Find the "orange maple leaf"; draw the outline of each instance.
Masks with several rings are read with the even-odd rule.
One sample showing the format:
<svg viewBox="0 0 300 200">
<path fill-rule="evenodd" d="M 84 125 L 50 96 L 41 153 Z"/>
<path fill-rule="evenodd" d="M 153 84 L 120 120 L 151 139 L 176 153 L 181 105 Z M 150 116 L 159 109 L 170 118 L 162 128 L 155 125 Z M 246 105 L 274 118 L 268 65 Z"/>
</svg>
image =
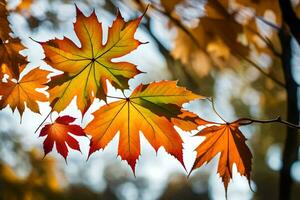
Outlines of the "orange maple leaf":
<svg viewBox="0 0 300 200">
<path fill-rule="evenodd" d="M 246 177 L 250 183 L 250 176 L 252 159 L 252 155 L 249 149 L 245 143 L 246 139 L 239 129 L 240 124 L 236 123 L 232 123 L 230 124 L 214 125 L 205 128 L 196 135 L 199 136 L 205 136 L 205 139 L 195 150 L 197 153 L 196 159 L 191 171 L 191 172 L 195 169 L 201 167 L 205 163 L 209 162 L 219 153 L 221 153 L 218 166 L 218 172 L 221 177 L 224 184 L 225 190 L 227 194 L 228 183 L 232 177 L 232 171 L 233 165 L 235 162 L 238 172 L 242 175 Z"/>
<path fill-rule="evenodd" d="M 5 73 L 9 71 L 9 76 L 18 80 L 21 73 L 27 64 L 28 63 L 25 57 L 18 53 L 25 48 L 22 44 L 19 38 L 10 38 L 1 44 L 0 42 L 0 66 L 2 69 L 0 73 L 2 78 Z M 8 68 L 9 69 L 4 69 L 4 68 Z"/>
<path fill-rule="evenodd" d="M 7 19 L 8 13 L 7 15 L 6 2 L 5 0 L 0 0 L 0 28 L 1 26 L 0 33 L 0 40 L 3 41 L 7 40 L 10 37 L 9 34 L 11 31 L 10 26 L 9 28 L 9 23 Z"/>
<path fill-rule="evenodd" d="M 199 127 L 198 126 L 206 125 L 210 123 L 211 123 L 199 117 L 199 116 L 192 112 L 182 109 L 180 114 L 176 115 L 178 116 L 171 119 L 173 124 L 177 126 L 183 130 L 184 131 L 190 131 L 195 130 Z"/>
<path fill-rule="evenodd" d="M 27 61 L 25 57 L 19 54 L 19 50 L 20 51 L 24 49 L 24 47 L 21 43 L 20 39 L 11 37 L 10 34 L 12 32 L 9 26 L 9 23 L 7 19 L 7 15 L 6 2 L 5 0 L 0 0 L 0 28 L 1 26 L 0 33 L 0 67 L 3 68 L 10 68 L 10 74 L 12 78 L 19 79 L 20 74 L 24 68 L 21 66 L 25 66 L 27 63 Z M 4 74 L 2 69 L 0 72 L 0 78 L 2 79 Z"/>
<path fill-rule="evenodd" d="M 46 55 L 46 61 L 50 66 L 65 73 L 53 77 L 49 83 L 49 87 L 50 100 L 53 110 L 59 112 L 66 108 L 67 106 L 76 95 L 77 99 L 77 105 L 83 114 L 89 107 L 95 97 L 105 99 L 106 92 L 107 88 L 105 80 L 109 80 L 115 87 L 123 89 L 128 87 L 128 80 L 136 75 L 140 72 L 135 65 L 127 62 L 113 62 L 112 59 L 121 57 L 129 53 L 137 48 L 142 43 L 134 38 L 134 34 L 143 16 L 126 23 L 118 11 L 117 17 L 108 31 L 108 38 L 105 44 L 102 44 L 102 25 L 98 20 L 95 11 L 88 17 L 84 16 L 82 12 L 76 7 L 77 13 L 76 21 L 74 24 L 74 30 L 80 42 L 81 46 L 79 47 L 66 37 L 62 40 L 56 39 L 41 43 Z"/>
<path fill-rule="evenodd" d="M 58 152 L 59 153 L 66 159 L 68 155 L 68 150 L 67 145 L 72 149 L 80 151 L 80 147 L 78 141 L 70 135 L 68 134 L 71 133 L 77 136 L 86 136 L 86 135 L 81 127 L 77 125 L 75 125 L 69 124 L 75 121 L 75 118 L 68 116 L 63 116 L 57 118 L 54 123 L 45 125 L 41 130 L 39 137 L 46 136 L 47 136 L 43 143 L 43 145 L 45 156 L 53 149 L 54 143 L 56 144 L 56 148 Z"/>
<path fill-rule="evenodd" d="M 105 105 L 94 113 L 94 119 L 89 123 L 85 129 L 87 134 L 92 136 L 90 145 L 89 156 L 97 150 L 104 149 L 109 142 L 114 138 L 118 131 L 120 131 L 118 153 L 121 157 L 121 159 L 126 160 L 131 167 L 135 172 L 135 165 L 140 153 L 140 139 L 139 130 L 143 133 L 145 137 L 157 152 L 160 147 L 164 147 L 166 151 L 179 160 L 184 167 L 182 152 L 182 139 L 174 127 L 174 123 L 172 122 L 172 118 L 176 118 L 181 112 L 181 105 L 192 100 L 199 98 L 200 96 L 196 95 L 182 87 L 177 87 L 175 81 L 162 81 L 153 83 L 146 85 L 139 85 L 132 93 L 130 97 Z M 179 127 L 187 126 L 184 124 Z"/>
<path fill-rule="evenodd" d="M 12 108 L 13 112 L 17 108 L 22 117 L 25 107 L 25 103 L 28 108 L 34 112 L 39 113 L 39 109 L 38 105 L 36 101 L 45 102 L 48 100 L 47 96 L 40 92 L 36 91 L 37 88 L 45 88 L 45 84 L 48 82 L 47 75 L 51 72 L 37 68 L 35 68 L 29 72 L 23 77 L 17 81 L 13 78 L 9 77 L 6 82 L 0 82 L 0 93 L 2 97 L 0 101 L 0 109 L 2 109 L 8 105 Z M 9 68 L 6 68 L 9 75 Z"/>
</svg>

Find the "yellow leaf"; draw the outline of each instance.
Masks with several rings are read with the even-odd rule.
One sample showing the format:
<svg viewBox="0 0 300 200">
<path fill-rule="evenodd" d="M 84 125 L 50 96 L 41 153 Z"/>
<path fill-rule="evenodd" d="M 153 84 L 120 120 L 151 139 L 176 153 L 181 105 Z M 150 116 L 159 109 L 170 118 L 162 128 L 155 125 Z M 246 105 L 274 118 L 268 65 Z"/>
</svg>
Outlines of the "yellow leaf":
<svg viewBox="0 0 300 200">
<path fill-rule="evenodd" d="M 108 31 L 108 38 L 105 44 L 102 44 L 102 24 L 98 22 L 97 16 L 94 11 L 89 17 L 84 16 L 82 12 L 77 7 L 77 17 L 74 26 L 75 32 L 80 42 L 80 48 L 69 39 L 65 37 L 63 40 L 55 39 L 47 42 L 41 43 L 46 55 L 46 61 L 50 66 L 65 73 L 52 77 L 49 83 L 49 88 L 50 100 L 53 110 L 59 112 L 66 108 L 73 98 L 77 96 L 77 105 L 83 114 L 89 107 L 95 97 L 105 99 L 106 92 L 107 88 L 106 84 L 106 80 L 110 81 L 115 87 L 123 89 L 128 87 L 128 80 L 136 75 L 140 72 L 135 65 L 127 62 L 118 62 L 112 61 L 112 59 L 121 57 L 129 53 L 137 48 L 141 44 L 138 40 L 134 39 L 134 34 L 143 16 L 126 23 L 119 12 L 116 18 L 112 25 Z"/>
</svg>

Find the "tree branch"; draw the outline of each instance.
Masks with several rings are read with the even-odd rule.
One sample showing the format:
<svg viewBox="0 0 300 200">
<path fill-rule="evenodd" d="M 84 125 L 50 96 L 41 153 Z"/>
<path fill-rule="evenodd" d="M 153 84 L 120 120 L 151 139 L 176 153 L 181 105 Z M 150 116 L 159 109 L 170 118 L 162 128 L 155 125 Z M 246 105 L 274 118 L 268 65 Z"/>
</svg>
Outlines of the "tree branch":
<svg viewBox="0 0 300 200">
<path fill-rule="evenodd" d="M 241 118 L 231 123 L 238 123 L 240 125 L 249 125 L 253 123 L 259 123 L 263 124 L 270 123 L 275 123 L 273 122 L 284 124 L 288 126 L 296 129 L 300 129 L 300 126 L 289 122 L 284 120 L 283 121 L 279 115 L 278 117 L 274 119 L 264 120 L 260 120 L 249 118 Z"/>
<path fill-rule="evenodd" d="M 234 121 L 230 122 L 228 122 L 216 111 L 214 103 L 213 98 L 205 98 L 211 102 L 213 111 L 219 116 L 219 118 L 227 124 L 236 124 L 236 123 L 242 126 L 247 125 L 249 125 L 255 123 L 267 124 L 268 123 L 279 123 L 287 125 L 289 127 L 297 129 L 300 129 L 300 126 L 292 123 L 285 120 L 281 120 L 283 119 L 279 116 L 277 118 L 265 120 L 261 120 L 250 118 L 240 118 Z M 223 124 L 221 123 L 214 123 L 217 124 Z"/>
<path fill-rule="evenodd" d="M 259 71 L 265 76 L 270 79 L 277 84 L 282 87 L 285 88 L 285 84 L 274 77 L 270 74 L 266 72 L 258 65 L 254 62 L 248 58 L 241 55 L 237 52 L 236 53 L 239 57 L 247 62 L 253 67 L 257 69 Z"/>
<path fill-rule="evenodd" d="M 255 16 L 256 18 L 264 23 L 269 26 L 278 31 L 280 31 L 280 27 L 279 27 L 275 24 L 267 20 L 260 16 Z"/>
<path fill-rule="evenodd" d="M 277 50 L 272 42 L 269 38 L 265 37 L 257 31 L 250 27 L 246 25 L 245 26 L 246 30 L 247 29 L 253 33 L 261 39 L 267 46 L 272 52 L 275 56 L 280 57 L 281 55 L 281 53 Z M 262 21 L 266 23 L 268 22 Z M 278 30 L 277 28 L 276 30 Z"/>
</svg>

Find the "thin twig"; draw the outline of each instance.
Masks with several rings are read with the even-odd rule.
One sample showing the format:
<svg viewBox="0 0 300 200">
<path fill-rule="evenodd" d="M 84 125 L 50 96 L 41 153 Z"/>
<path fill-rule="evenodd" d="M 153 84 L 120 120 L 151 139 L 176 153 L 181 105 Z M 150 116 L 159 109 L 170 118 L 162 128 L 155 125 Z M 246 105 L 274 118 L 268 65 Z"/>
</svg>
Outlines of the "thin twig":
<svg viewBox="0 0 300 200">
<path fill-rule="evenodd" d="M 285 84 L 274 77 L 268 73 L 264 71 L 261 67 L 254 62 L 248 58 L 241 55 L 237 52 L 236 53 L 239 57 L 247 62 L 252 66 L 262 73 L 265 76 L 270 79 L 277 84 L 282 87 L 285 88 Z"/>
<path fill-rule="evenodd" d="M 280 57 L 280 53 L 278 52 L 271 41 L 267 38 L 263 36 L 257 31 L 255 30 L 251 27 L 247 25 L 245 25 L 246 30 L 247 29 L 256 35 L 268 46 L 275 56 Z M 280 30 L 280 27 L 277 26 L 271 22 L 261 17 L 254 15 L 254 18 L 256 18 L 260 20 L 266 24 L 270 26 L 278 31 Z M 232 15 L 228 14 L 227 11 L 227 10 L 220 2 L 216 1 L 217 6 L 223 9 L 224 13 L 226 13 L 228 18 L 230 18 L 234 21 L 233 22 L 238 24 L 238 21 L 237 23 L 233 17 L 232 19 Z M 233 13 L 239 12 L 240 9 L 236 10 Z"/>
<path fill-rule="evenodd" d="M 241 118 L 233 122 L 231 122 L 231 124 L 236 123 L 238 123 L 240 125 L 249 125 L 253 123 L 259 123 L 264 124 L 269 123 L 273 123 L 275 122 L 287 125 L 288 126 L 296 129 L 300 129 L 300 126 L 298 125 L 293 124 L 287 121 L 281 119 L 280 115 L 279 117 L 278 117 L 274 119 L 264 120 L 260 120 L 249 118 Z"/>
<path fill-rule="evenodd" d="M 267 46 L 272 52 L 275 56 L 280 57 L 281 55 L 280 51 L 279 53 L 278 51 L 275 47 L 274 45 L 269 38 L 265 37 L 262 35 L 257 31 L 250 27 L 246 25 L 245 28 L 247 29 L 253 33 L 261 39 Z"/>
<path fill-rule="evenodd" d="M 300 129 L 300 126 L 289 122 L 281 119 L 281 118 L 279 115 L 277 118 L 265 120 L 261 120 L 249 118 L 240 118 L 232 122 L 228 122 L 219 114 L 215 108 L 214 101 L 212 97 L 210 98 L 205 98 L 211 102 L 213 111 L 217 114 L 219 118 L 227 124 L 238 124 L 242 126 L 245 125 L 249 125 L 255 123 L 267 124 L 268 123 L 275 123 L 273 122 L 284 124 L 288 126 L 296 129 Z M 218 124 L 222 125 L 220 123 L 216 123 L 214 124 Z"/>
<path fill-rule="evenodd" d="M 255 18 L 259 19 L 261 21 L 267 25 L 268 25 L 278 31 L 280 30 L 280 27 L 279 27 L 275 24 L 267 20 L 260 16 L 255 16 Z"/>
</svg>

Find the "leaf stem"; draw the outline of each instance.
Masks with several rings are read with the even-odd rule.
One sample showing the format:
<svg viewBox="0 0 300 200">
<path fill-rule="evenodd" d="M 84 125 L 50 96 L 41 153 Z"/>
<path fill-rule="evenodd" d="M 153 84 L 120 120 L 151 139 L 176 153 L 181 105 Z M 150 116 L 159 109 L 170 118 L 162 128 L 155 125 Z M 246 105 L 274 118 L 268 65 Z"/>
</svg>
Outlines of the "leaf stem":
<svg viewBox="0 0 300 200">
<path fill-rule="evenodd" d="M 213 110 L 220 119 L 227 124 L 228 123 L 217 111 L 215 107 L 214 101 L 212 96 L 211 98 L 206 98 L 211 102 L 212 108 Z"/>
<path fill-rule="evenodd" d="M 121 90 L 122 93 L 125 99 L 127 99 L 127 98 L 123 90 Z"/>
<path fill-rule="evenodd" d="M 40 124 L 37 128 L 34 133 L 36 133 L 44 123 L 51 114 L 53 110 L 52 108 L 51 110 L 45 118 Z M 51 118 L 51 120 L 52 120 L 52 119 Z"/>
<path fill-rule="evenodd" d="M 107 95 L 105 96 L 109 98 L 122 99 L 123 100 L 125 98 L 120 97 L 116 97 Z"/>
</svg>

